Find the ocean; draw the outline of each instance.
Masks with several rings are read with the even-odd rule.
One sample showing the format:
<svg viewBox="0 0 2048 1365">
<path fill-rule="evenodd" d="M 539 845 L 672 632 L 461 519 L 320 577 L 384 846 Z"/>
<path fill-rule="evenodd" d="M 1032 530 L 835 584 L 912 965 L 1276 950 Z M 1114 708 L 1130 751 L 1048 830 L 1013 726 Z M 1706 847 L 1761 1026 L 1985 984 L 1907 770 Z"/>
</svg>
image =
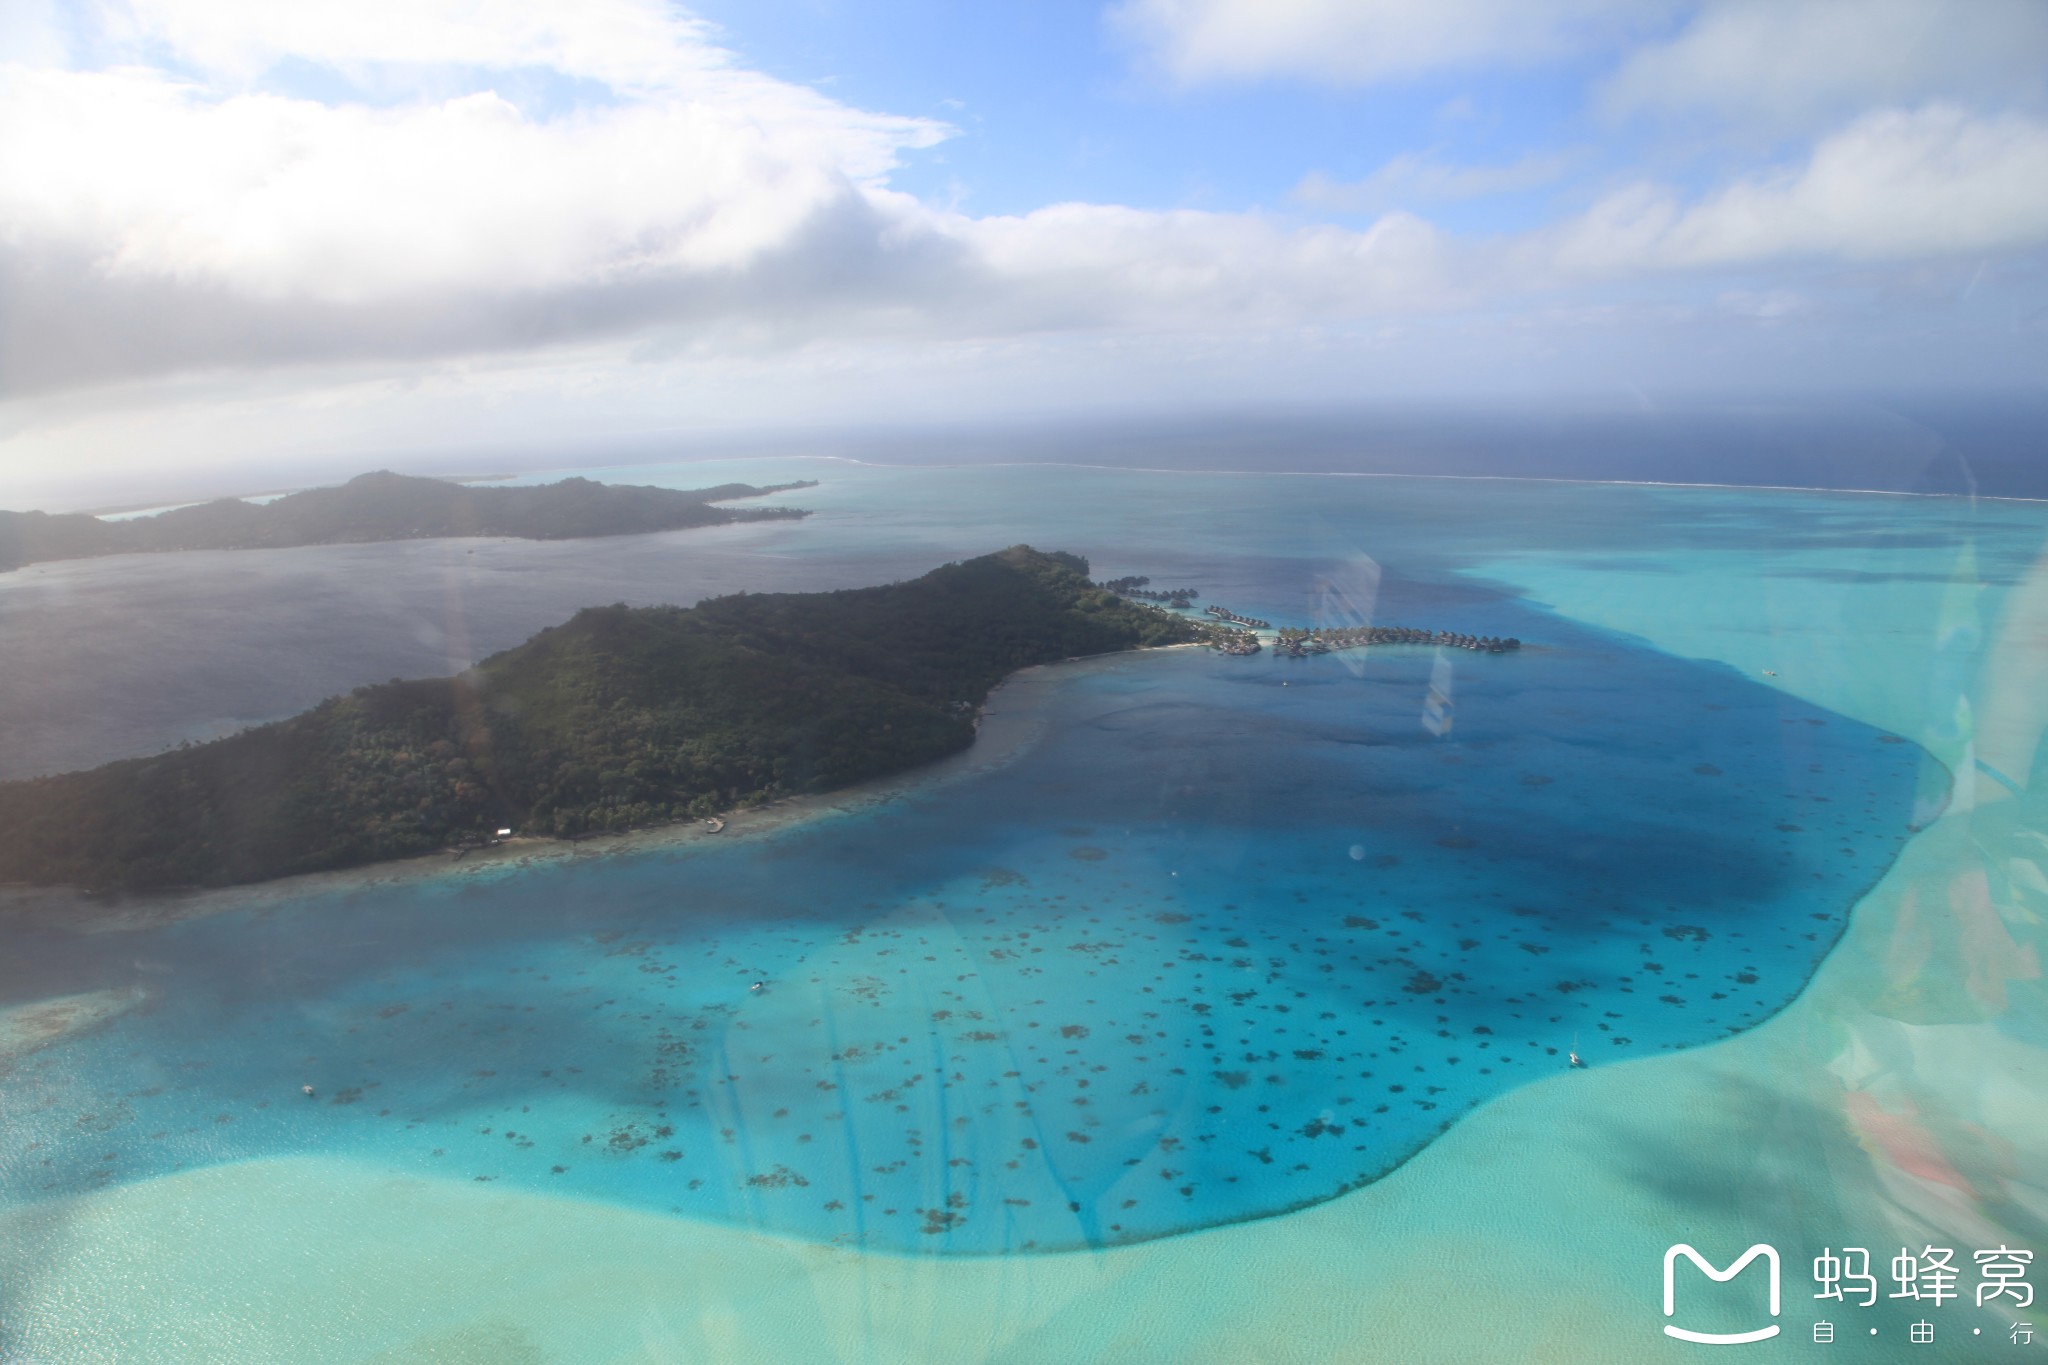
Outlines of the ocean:
<svg viewBox="0 0 2048 1365">
<path fill-rule="evenodd" d="M 1247 1315 L 1288 1322 L 1304 1281 L 1343 1285 L 1390 1339 L 1481 1360 L 1480 1324 L 1386 1295 L 1390 1265 L 1470 1266 L 1445 1238 L 1491 1238 L 1508 1256 L 1458 1301 L 1517 1305 L 1508 1337 L 1585 1317 L 1580 1298 L 1545 1319 L 1535 1264 L 1575 1246 L 1598 1284 L 1631 1284 L 1628 1256 L 1728 1224 L 1784 1243 L 1927 1232 L 2040 1236 L 2038 1099 L 2013 1066 L 2043 1043 L 2037 940 L 2048 889 L 2028 844 L 2037 703 L 2018 685 L 2048 518 L 2037 505 L 1989 500 L 1553 482 L 1004 466 L 924 468 L 774 458 L 718 466 L 718 479 L 817 478 L 810 520 L 584 543 L 450 542 L 84 561 L 0 576 L 1 730 L 11 776 L 83 765 L 280 716 L 356 683 L 453 671 L 587 605 L 884 582 L 1020 541 L 1089 555 L 1098 579 L 1136 572 L 1275 623 L 1400 623 L 1524 640 L 1507 656 L 1398 645 L 1304 660 L 1169 651 L 1034 669 L 991 703 L 1031 732 L 1013 756 L 750 837 L 337 885 L 126 933 L 9 926 L 0 1008 L 68 998 L 118 1002 L 97 1025 L 12 1054 L 0 1079 L 1 1353 L 74 1360 L 115 1342 L 144 1359 L 223 1319 L 312 1358 L 355 1359 L 507 1331 L 547 1359 L 614 1359 L 588 1335 L 609 1312 L 682 1349 L 728 1316 L 802 1354 L 884 1359 L 907 1338 L 960 1357 L 1079 1358 L 1171 1303 L 1176 1323 L 1130 1358 L 1223 1356 Z M 535 1262 L 576 1280 L 569 1302 L 531 1313 L 486 1283 L 426 1305 L 361 1266 L 417 1206 L 475 1227 L 456 1259 Z M 266 1268 L 264 1295 L 157 1264 L 210 1225 L 262 1244 L 273 1207 L 296 1209 L 310 1259 L 358 1277 L 343 1322 L 314 1289 Z M 639 1265 L 718 1254 L 813 1286 L 813 1306 L 773 1324 L 749 1295 L 588 1274 L 630 1244 Z M 1568 1359 L 1656 1359 L 1655 1296 L 1617 1302 Z M 701 485 L 702 465 L 587 471 L 605 480 Z M 1716 1130 L 1745 1123 L 1770 1139 L 1733 1168 Z M 1548 1139 L 1529 1145 L 1530 1108 L 1567 1106 Z M 1724 1059 L 1770 1047 L 1769 1061 L 1730 1081 Z M 1202 1299 L 1222 1264 L 1246 1282 Z M 1496 1198 L 1432 1229 L 1479 1189 Z"/>
</svg>

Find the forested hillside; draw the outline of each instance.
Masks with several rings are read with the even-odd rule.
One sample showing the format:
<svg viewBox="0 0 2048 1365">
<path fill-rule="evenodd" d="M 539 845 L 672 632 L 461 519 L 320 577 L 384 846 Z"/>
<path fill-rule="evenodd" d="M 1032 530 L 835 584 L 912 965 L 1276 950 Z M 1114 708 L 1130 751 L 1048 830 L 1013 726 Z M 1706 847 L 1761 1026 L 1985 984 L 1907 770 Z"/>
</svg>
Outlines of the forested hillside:
<svg viewBox="0 0 2048 1365">
<path fill-rule="evenodd" d="M 473 486 L 377 471 L 340 485 L 294 493 L 262 505 L 228 498 L 127 520 L 107 521 L 90 515 L 0 511 L 0 572 L 36 562 L 123 553 L 210 549 L 242 549 L 448 537 L 506 536 L 534 539 L 562 539 L 640 533 L 743 521 L 806 516 L 793 508 L 725 508 L 712 503 L 815 486 L 811 481 L 762 487 L 734 483 L 694 490 L 603 484 L 576 476 L 546 485 L 510 487 Z"/>
<path fill-rule="evenodd" d="M 733 595 L 686 608 L 594 607 L 453 679 L 387 682 L 332 699 L 297 717 L 217 741 L 81 772 L 0 785 L 0 882 L 135 888 L 231 884 L 388 859 L 459 845 L 506 825 L 525 833 L 569 835 L 670 821 L 788 794 L 825 790 L 928 762 L 972 743 L 974 710 L 1004 674 L 1036 662 L 1199 638 L 1203 627 L 1092 586 L 1083 559 L 1019 546 L 894 585 L 816 594 Z"/>
</svg>

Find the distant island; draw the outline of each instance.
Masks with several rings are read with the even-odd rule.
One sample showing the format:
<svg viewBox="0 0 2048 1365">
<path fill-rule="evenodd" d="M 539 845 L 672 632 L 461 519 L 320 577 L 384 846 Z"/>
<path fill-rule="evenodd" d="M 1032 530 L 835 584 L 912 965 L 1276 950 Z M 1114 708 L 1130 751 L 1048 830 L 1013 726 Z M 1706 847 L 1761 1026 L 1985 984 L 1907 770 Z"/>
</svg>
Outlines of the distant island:
<svg viewBox="0 0 2048 1365">
<path fill-rule="evenodd" d="M 604 484 L 578 477 L 538 486 L 478 487 L 382 471 L 361 475 L 341 485 L 293 493 L 262 505 L 231 497 L 126 520 L 105 520 L 91 515 L 0 511 L 0 572 L 39 562 L 137 552 L 273 548 L 450 537 L 582 538 L 652 532 L 745 521 L 806 517 L 807 512 L 790 508 L 731 509 L 711 504 L 817 486 L 813 480 L 761 487 L 735 483 L 691 490 Z"/>
<path fill-rule="evenodd" d="M 0 784 L 0 883 L 139 889 L 229 885 L 482 844 L 501 828 L 561 838 L 659 824 L 899 772 L 968 747 L 986 694 L 1010 671 L 1063 658 L 1207 639 L 1213 628 L 1095 586 L 1081 557 L 1019 546 L 892 585 L 821 593 L 728 595 L 690 607 L 593 607 L 454 678 L 380 683 L 327 701 L 302 715 L 211 742 L 82 772 Z"/>
</svg>

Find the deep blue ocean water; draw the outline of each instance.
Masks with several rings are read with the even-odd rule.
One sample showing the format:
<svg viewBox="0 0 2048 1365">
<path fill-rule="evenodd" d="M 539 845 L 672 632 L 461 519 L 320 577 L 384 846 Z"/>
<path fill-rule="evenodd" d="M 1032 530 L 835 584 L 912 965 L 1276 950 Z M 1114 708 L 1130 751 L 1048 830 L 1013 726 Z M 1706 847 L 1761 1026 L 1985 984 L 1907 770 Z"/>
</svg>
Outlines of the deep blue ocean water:
<svg viewBox="0 0 2048 1365">
<path fill-rule="evenodd" d="M 1357 616 L 1523 638 L 1531 647 L 1500 657 L 1397 647 L 1299 662 L 1180 651 L 1077 666 L 1049 694 L 1046 738 L 1008 766 L 864 812 L 825 819 L 755 843 L 614 857 L 322 897 L 125 936 L 15 935 L 0 985 L 42 993 L 142 984 L 151 1003 L 99 1032 L 30 1054 L 1 1083 L 0 1201 L 31 1201 L 238 1157 L 305 1151 L 909 1252 L 998 1253 L 1136 1240 L 1297 1207 L 1384 1174 L 1489 1095 L 1561 1068 L 1574 1045 L 1596 1066 L 1716 1039 L 1767 1017 L 1794 996 L 1927 807 L 1930 771 L 1919 749 L 1714 665 L 1676 659 L 1433 568 L 1502 540 L 1458 502 L 1408 503 L 1407 559 L 1387 555 L 1389 510 L 1371 536 L 1338 505 L 1248 481 L 1229 500 L 1163 507 L 1143 537 L 1203 543 L 1097 572 L 1145 569 L 1276 621 Z M 1522 537 L 1614 546 L 1651 534 L 1619 509 L 1557 502 L 1561 518 Z M 851 515 L 807 526 L 821 555 L 861 534 Z M 1739 540 L 1744 523 L 1706 508 L 1689 523 L 1696 538 Z M 1422 723 L 1442 667 L 1455 705 L 1448 734 Z M 1072 519 L 1085 545 L 1117 512 L 1101 507 Z M 1021 539 L 1063 504 L 1010 511 Z M 1785 523 L 1786 536 L 1830 534 L 1819 517 Z M 1346 539 L 1374 544 L 1379 561 L 1334 553 Z"/>
</svg>

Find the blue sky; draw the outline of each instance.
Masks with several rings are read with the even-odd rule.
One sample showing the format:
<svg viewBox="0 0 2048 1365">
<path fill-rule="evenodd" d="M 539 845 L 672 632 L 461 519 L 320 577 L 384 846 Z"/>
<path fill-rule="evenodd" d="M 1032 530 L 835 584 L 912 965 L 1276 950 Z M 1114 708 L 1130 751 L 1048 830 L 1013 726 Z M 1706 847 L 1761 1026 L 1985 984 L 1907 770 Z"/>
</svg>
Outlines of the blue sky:
<svg viewBox="0 0 2048 1365">
<path fill-rule="evenodd" d="M 1426 148 L 1459 163 L 1507 165 L 1562 147 L 1592 163 L 1627 164 L 1633 139 L 1625 129 L 1602 129 L 1596 141 L 1583 126 L 1583 92 L 1597 65 L 1587 58 L 1482 81 L 1465 72 L 1424 72 L 1389 86 L 1341 87 L 1281 80 L 1182 87 L 1138 68 L 1140 52 L 1107 22 L 1102 4 L 1060 0 L 1037 4 L 958 5 L 921 0 L 889 6 L 886 24 L 873 6 L 803 0 L 726 1 L 697 7 L 744 58 L 783 78 L 825 89 L 856 104 L 927 115 L 956 125 L 959 136 L 912 158 L 892 182 L 926 197 L 956 200 L 971 212 L 1012 214 L 1067 200 L 1370 220 L 1371 213 L 1298 203 L 1293 193 L 1310 172 L 1355 182 L 1404 153 Z M 1441 220 L 1471 231 L 1508 231 L 1540 221 L 1558 187 L 1547 185 L 1452 206 Z"/>
<path fill-rule="evenodd" d="M 294 461 L 487 446 L 495 439 L 588 446 L 614 434 L 901 422 L 1389 403 L 1915 392 L 2041 394 L 2048 361 L 2048 3 L 2020 0 L 1046 0 L 971 5 L 847 0 L 494 0 L 361 0 L 333 7 L 250 0 L 16 0 L 0 17 L 0 506 L 57 486 L 191 469 L 288 474 Z"/>
</svg>

